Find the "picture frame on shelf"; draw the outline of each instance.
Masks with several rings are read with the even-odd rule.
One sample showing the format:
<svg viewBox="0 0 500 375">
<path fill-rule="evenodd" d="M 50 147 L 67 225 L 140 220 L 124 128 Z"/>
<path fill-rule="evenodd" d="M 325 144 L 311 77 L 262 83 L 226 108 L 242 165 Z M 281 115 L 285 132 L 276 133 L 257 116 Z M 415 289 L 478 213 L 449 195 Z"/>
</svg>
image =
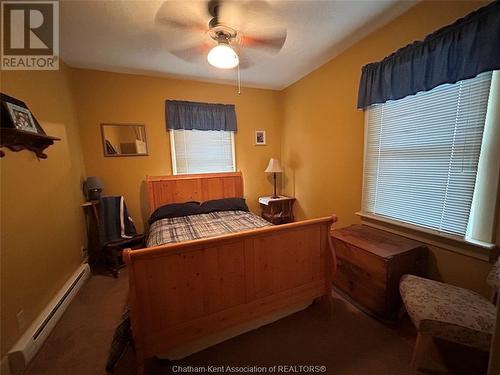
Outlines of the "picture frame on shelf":
<svg viewBox="0 0 500 375">
<path fill-rule="evenodd" d="M 43 152 L 46 148 L 54 144 L 55 141 L 60 141 L 60 138 L 47 135 L 34 115 L 23 101 L 8 95 L 0 91 L 0 148 L 6 148 L 14 152 L 25 150 L 35 153 L 38 159 L 45 159 L 49 156 Z M 5 152 L 0 149 L 0 157 L 5 157 Z"/>
<path fill-rule="evenodd" d="M 256 130 L 255 133 L 255 145 L 266 145 L 266 131 L 264 130 Z"/>
<path fill-rule="evenodd" d="M 13 124 L 16 129 L 29 132 L 38 134 L 39 132 L 31 112 L 28 108 L 6 101 L 5 100 L 5 105 L 7 109 Z"/>
</svg>

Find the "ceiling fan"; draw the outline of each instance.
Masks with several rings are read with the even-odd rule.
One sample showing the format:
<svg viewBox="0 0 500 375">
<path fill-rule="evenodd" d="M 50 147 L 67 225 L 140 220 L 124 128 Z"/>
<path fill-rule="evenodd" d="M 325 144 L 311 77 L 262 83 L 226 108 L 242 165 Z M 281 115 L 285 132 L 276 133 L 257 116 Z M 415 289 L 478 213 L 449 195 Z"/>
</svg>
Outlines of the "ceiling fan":
<svg viewBox="0 0 500 375">
<path fill-rule="evenodd" d="M 281 23 L 278 16 L 268 2 L 263 0 L 246 1 L 228 0 L 193 1 L 177 1 L 167 0 L 161 6 L 157 12 L 155 19 L 156 24 L 167 28 L 169 32 L 177 34 L 168 50 L 178 57 L 186 61 L 194 62 L 205 56 L 211 65 L 221 69 L 246 68 L 253 64 L 244 50 L 251 49 L 273 53 L 279 52 L 284 45 L 287 35 L 286 29 Z"/>
</svg>

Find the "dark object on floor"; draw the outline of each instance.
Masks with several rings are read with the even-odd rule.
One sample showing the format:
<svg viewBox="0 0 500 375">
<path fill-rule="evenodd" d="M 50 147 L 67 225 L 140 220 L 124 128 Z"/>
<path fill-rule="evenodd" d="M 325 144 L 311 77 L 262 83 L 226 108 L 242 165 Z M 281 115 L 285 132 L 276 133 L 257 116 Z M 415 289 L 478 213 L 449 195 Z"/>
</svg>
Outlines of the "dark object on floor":
<svg viewBox="0 0 500 375">
<path fill-rule="evenodd" d="M 395 321 L 401 306 L 401 299 L 399 293 L 399 280 L 403 274 L 423 275 L 425 248 L 423 244 L 391 233 L 363 225 L 353 225 L 348 227 L 332 231 L 332 238 L 338 262 L 338 270 L 333 284 L 369 313 L 384 321 Z"/>
<path fill-rule="evenodd" d="M 133 347 L 133 341 L 131 329 L 131 325 L 129 315 L 129 309 L 127 304 L 122 315 L 121 321 L 115 331 L 112 342 L 107 362 L 105 368 L 107 372 L 113 372 L 116 365 L 120 359 L 124 355 L 126 351 L 129 347 Z"/>
</svg>

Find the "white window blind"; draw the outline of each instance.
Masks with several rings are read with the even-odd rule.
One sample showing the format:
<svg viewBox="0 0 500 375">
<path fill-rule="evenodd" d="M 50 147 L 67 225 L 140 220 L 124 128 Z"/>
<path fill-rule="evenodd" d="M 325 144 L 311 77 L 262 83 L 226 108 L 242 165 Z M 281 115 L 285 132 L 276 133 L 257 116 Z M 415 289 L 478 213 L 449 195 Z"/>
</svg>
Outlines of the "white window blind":
<svg viewBox="0 0 500 375">
<path fill-rule="evenodd" d="M 234 144 L 233 132 L 229 131 L 211 131 L 189 130 L 170 130 L 173 172 L 175 174 L 209 173 L 220 172 L 230 172 L 235 171 Z"/>
<path fill-rule="evenodd" d="M 397 100 L 371 106 L 365 113 L 365 152 L 362 211 L 369 213 L 464 237 L 466 233 L 475 186 L 491 81 L 491 71 L 471 79 L 442 85 L 432 90 Z"/>
</svg>

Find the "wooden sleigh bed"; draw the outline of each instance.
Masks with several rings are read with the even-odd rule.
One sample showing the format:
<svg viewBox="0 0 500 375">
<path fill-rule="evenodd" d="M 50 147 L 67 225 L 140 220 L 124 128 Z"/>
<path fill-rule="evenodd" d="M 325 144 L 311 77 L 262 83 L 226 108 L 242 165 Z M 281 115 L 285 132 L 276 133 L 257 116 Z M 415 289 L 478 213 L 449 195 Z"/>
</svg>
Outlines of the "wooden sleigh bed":
<svg viewBox="0 0 500 375">
<path fill-rule="evenodd" d="M 156 356 L 177 359 L 307 307 L 313 300 L 319 299 L 330 315 L 332 306 L 331 283 L 336 266 L 334 252 L 330 238 L 330 227 L 337 219 L 333 216 L 262 228 L 215 237 L 193 240 L 136 250 L 125 249 L 124 259 L 129 269 L 130 299 L 130 314 L 137 359 L 138 373 L 144 374 L 147 360 Z M 221 174 L 189 175 L 147 178 L 150 212 L 165 204 L 191 201 L 203 201 L 231 197 L 243 197 L 243 185 L 241 173 L 219 173 Z"/>
</svg>

